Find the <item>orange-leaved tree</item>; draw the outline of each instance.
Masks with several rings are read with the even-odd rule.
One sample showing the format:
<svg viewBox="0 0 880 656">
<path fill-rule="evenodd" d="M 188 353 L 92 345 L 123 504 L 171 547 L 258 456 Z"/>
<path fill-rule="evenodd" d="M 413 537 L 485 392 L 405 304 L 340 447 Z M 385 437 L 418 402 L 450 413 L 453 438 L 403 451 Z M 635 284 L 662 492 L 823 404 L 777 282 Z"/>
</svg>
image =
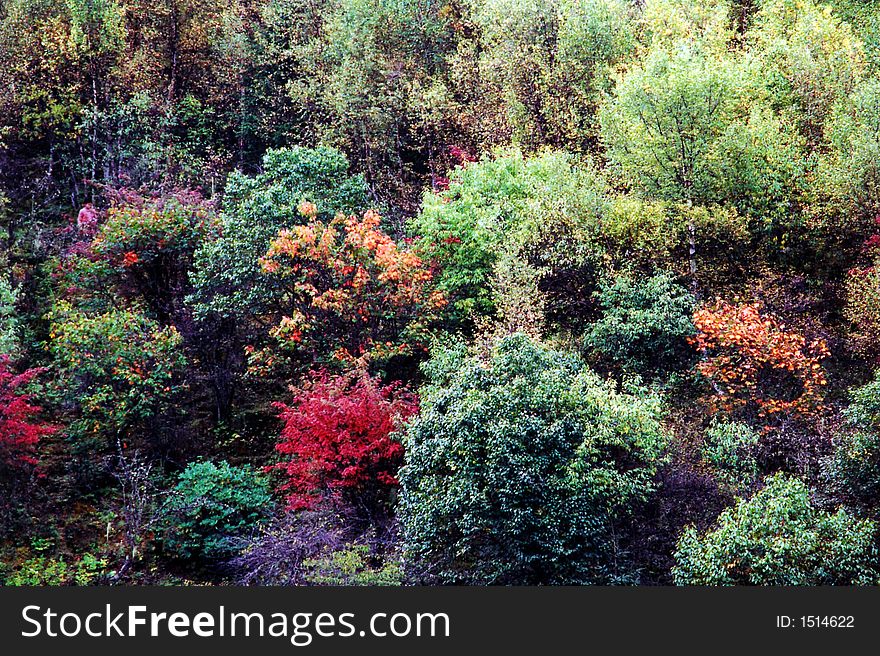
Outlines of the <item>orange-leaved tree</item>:
<svg viewBox="0 0 880 656">
<path fill-rule="evenodd" d="M 820 362 L 830 354 L 826 344 L 821 338 L 809 341 L 801 335 L 788 329 L 775 318 L 761 313 L 760 304 L 733 305 L 720 300 L 695 312 L 693 321 L 698 333 L 691 341 L 703 358 L 696 368 L 711 384 L 714 393 L 705 398 L 711 412 L 721 412 L 747 420 L 763 422 L 766 428 L 791 419 L 809 420 L 815 418 L 821 407 L 826 379 Z"/>
<path fill-rule="evenodd" d="M 395 355 L 410 354 L 425 344 L 428 330 L 446 304 L 445 296 L 434 288 L 431 267 L 411 251 L 401 247 L 380 228 L 381 216 L 370 210 L 361 217 L 338 215 L 326 224 L 315 219 L 315 205 L 303 202 L 299 210 L 310 220 L 307 224 L 280 231 L 260 263 L 264 273 L 277 278 L 284 288 L 283 316 L 271 334 L 283 346 L 300 354 L 313 353 L 316 360 L 331 356 L 341 360 L 383 360 Z"/>
</svg>

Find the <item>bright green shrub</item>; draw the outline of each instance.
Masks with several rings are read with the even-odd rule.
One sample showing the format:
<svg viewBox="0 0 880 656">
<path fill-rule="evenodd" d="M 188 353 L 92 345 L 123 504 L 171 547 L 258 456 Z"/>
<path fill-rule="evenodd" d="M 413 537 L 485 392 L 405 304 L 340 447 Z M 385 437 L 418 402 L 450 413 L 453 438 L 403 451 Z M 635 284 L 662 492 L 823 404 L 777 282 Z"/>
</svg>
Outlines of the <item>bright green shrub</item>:
<svg viewBox="0 0 880 656">
<path fill-rule="evenodd" d="M 96 557 L 90 553 L 85 553 L 71 564 L 61 557 L 53 558 L 42 555 L 29 558 L 14 569 L 5 579 L 4 586 L 57 586 L 72 585 L 85 586 L 95 583 L 103 576 L 107 574 L 105 570 L 107 565 L 106 559 Z"/>
<path fill-rule="evenodd" d="M 876 566 L 875 525 L 872 521 L 855 519 L 843 510 L 833 513 L 820 510 L 811 502 L 809 488 L 799 480 L 780 474 L 767 478 L 765 487 L 749 499 L 743 500 L 722 513 L 715 528 L 701 536 L 692 526 L 686 529 L 679 541 L 672 572 L 677 585 L 874 585 L 880 578 Z"/>
<path fill-rule="evenodd" d="M 369 546 L 356 544 L 338 549 L 320 558 L 303 560 L 302 566 L 306 570 L 305 577 L 308 582 L 314 585 L 345 586 L 401 586 L 403 575 L 399 562 L 391 561 L 380 564 L 372 562 Z"/>
<path fill-rule="evenodd" d="M 409 424 L 404 437 L 405 464 L 400 474 L 402 489 L 399 513 L 404 535 L 405 559 L 417 578 L 446 583 L 491 584 L 533 584 L 607 582 L 632 573 L 616 568 L 609 560 L 615 522 L 627 515 L 635 504 L 654 491 L 653 476 L 666 442 L 657 398 L 617 392 L 591 372 L 577 356 L 551 350 L 519 334 L 499 340 L 486 361 L 457 345 L 440 350 L 424 369 L 429 381 L 421 390 L 421 414 Z"/>
<path fill-rule="evenodd" d="M 202 461 L 191 463 L 181 473 L 169 499 L 164 508 L 166 550 L 181 558 L 202 558 L 206 560 L 221 560 L 233 556 L 240 548 L 243 538 L 256 531 L 272 512 L 274 503 L 268 482 L 249 466 L 234 466 L 225 461 L 217 462 Z"/>
<path fill-rule="evenodd" d="M 458 168 L 452 174 L 449 190 L 426 194 L 421 213 L 409 222 L 409 231 L 418 237 L 417 246 L 426 258 L 435 260 L 442 269 L 437 284 L 449 296 L 459 314 L 490 313 L 494 308 L 488 283 L 501 250 L 520 248 L 528 244 L 543 244 L 545 234 L 552 245 L 562 236 L 577 235 L 584 225 L 592 225 L 601 208 L 601 184 L 591 170 L 578 166 L 572 158 L 564 153 L 548 152 L 530 159 L 515 151 Z M 559 244 L 558 252 L 571 257 L 570 238 Z"/>
</svg>

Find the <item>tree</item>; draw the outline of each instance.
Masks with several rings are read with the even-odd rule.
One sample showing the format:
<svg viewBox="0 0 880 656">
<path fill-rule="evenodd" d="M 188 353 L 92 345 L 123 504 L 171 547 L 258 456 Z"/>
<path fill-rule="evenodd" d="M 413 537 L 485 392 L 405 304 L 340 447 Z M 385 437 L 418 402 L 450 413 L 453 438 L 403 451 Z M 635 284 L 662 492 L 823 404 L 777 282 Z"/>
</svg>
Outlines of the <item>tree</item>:
<svg viewBox="0 0 880 656">
<path fill-rule="evenodd" d="M 314 42 L 316 49 L 313 66 L 326 74 L 323 87 L 329 112 L 324 139 L 343 149 L 367 178 L 373 195 L 383 203 L 410 215 L 417 209 L 417 199 L 425 183 L 440 172 L 446 156 L 446 146 L 456 142 L 448 135 L 455 132 L 457 109 L 454 93 L 446 79 L 446 56 L 454 52 L 458 35 L 453 26 L 454 5 L 440 0 L 401 0 L 391 3 L 380 0 L 342 0 L 329 15 L 323 30 L 324 40 Z"/>
<path fill-rule="evenodd" d="M 723 511 L 714 529 L 701 536 L 693 527 L 687 527 L 679 542 L 672 574 L 677 585 L 876 585 L 880 576 L 876 568 L 875 525 L 872 521 L 856 519 L 842 510 L 832 513 L 818 509 L 811 500 L 808 487 L 797 479 L 778 474 L 767 479 L 764 488 L 749 499 L 737 501 L 736 507 Z"/>
<path fill-rule="evenodd" d="M 174 416 L 178 411 L 175 402 L 183 388 L 182 375 L 187 361 L 181 350 L 181 336 L 173 326 L 163 327 L 136 310 L 114 310 L 93 316 L 79 312 L 67 303 L 61 301 L 52 313 L 49 337 L 56 372 L 55 389 L 60 401 L 74 413 L 66 432 L 77 442 L 80 454 L 94 457 L 95 453 L 115 451 L 118 442 L 133 446 L 136 441 L 162 452 L 181 446 L 175 443 Z"/>
<path fill-rule="evenodd" d="M 620 79 L 609 102 L 600 113 L 602 136 L 613 172 L 625 184 L 652 197 L 700 205 L 726 205 L 751 218 L 753 230 L 759 234 L 788 219 L 791 203 L 798 195 L 801 162 L 796 139 L 756 91 L 757 77 L 747 60 L 738 61 L 717 53 L 705 44 L 682 41 L 670 47 L 655 47 Z"/>
<path fill-rule="evenodd" d="M 270 0 L 255 3 L 248 0 L 240 0 L 225 6 L 220 15 L 219 28 L 211 40 L 212 63 L 216 88 L 210 104 L 218 109 L 218 117 L 240 167 L 259 161 L 265 151 L 289 145 L 312 146 L 322 142 L 323 126 L 329 115 L 322 67 L 315 62 L 314 51 L 324 45 L 322 32 L 326 22 L 333 14 L 333 6 L 323 0 L 308 3 L 297 0 Z"/>
<path fill-rule="evenodd" d="M 444 295 L 432 287 L 432 271 L 413 251 L 401 248 L 380 229 L 380 216 L 370 210 L 361 217 L 339 215 L 327 224 L 314 220 L 314 205 L 303 204 L 303 212 L 313 220 L 309 224 L 280 231 L 261 260 L 261 265 L 268 278 L 275 280 L 283 291 L 282 304 L 284 316 L 271 332 L 281 346 L 293 352 L 318 360 L 334 357 L 341 360 L 363 358 L 383 360 L 395 355 L 410 354 L 426 345 L 430 326 L 446 303 Z"/>
<path fill-rule="evenodd" d="M 8 356 L 0 353 L 0 467 L 5 471 L 32 467 L 38 464 L 36 450 L 42 438 L 55 432 L 58 428 L 40 420 L 42 408 L 34 404 L 32 396 L 26 392 L 26 386 L 43 370 L 31 369 L 19 374 L 12 373 Z"/>
<path fill-rule="evenodd" d="M 214 314 L 224 318 L 250 319 L 262 316 L 274 308 L 278 300 L 278 290 L 271 285 L 272 279 L 260 275 L 259 258 L 265 255 L 271 241 L 281 229 L 290 229 L 305 222 L 306 218 L 298 210 L 299 204 L 306 200 L 316 206 L 319 218 L 330 219 L 338 212 L 350 212 L 363 209 L 366 203 L 366 187 L 362 177 L 349 175 L 347 158 L 339 151 L 325 147 L 310 149 L 295 147 L 288 149 L 270 150 L 263 156 L 263 172 L 253 177 L 234 172 L 227 181 L 225 197 L 217 232 L 202 242 L 196 252 L 193 276 L 194 290 L 191 300 L 197 317 L 204 318 Z"/>
<path fill-rule="evenodd" d="M 827 146 L 819 152 L 817 167 L 817 189 L 820 195 L 816 210 L 816 220 L 825 223 L 831 218 L 838 219 L 830 223 L 832 230 L 844 237 L 855 235 L 863 236 L 880 212 L 880 166 L 878 160 L 880 143 L 880 81 L 872 78 L 863 81 L 847 93 L 841 93 L 823 124 Z"/>
<path fill-rule="evenodd" d="M 126 189 L 116 191 L 113 205 L 109 208 L 91 244 L 91 252 L 107 261 L 120 284 L 119 288 L 144 301 L 161 324 L 181 323 L 186 313 L 185 297 L 190 288 L 189 274 L 195 249 L 215 226 L 216 220 L 211 203 L 205 202 L 199 193 L 185 190 L 155 198 L 147 198 Z"/>
<path fill-rule="evenodd" d="M 836 102 L 850 96 L 866 73 L 868 67 L 862 42 L 853 34 L 853 29 L 825 5 L 814 1 L 772 0 L 761 4 L 747 36 L 751 51 L 760 63 L 766 84 L 775 104 L 797 124 L 810 149 L 815 149 L 822 143 L 826 122 Z"/>
<path fill-rule="evenodd" d="M 83 63 L 87 78 L 85 82 L 90 103 L 90 115 L 84 122 L 88 129 L 91 152 L 88 173 L 90 180 L 99 180 L 99 162 L 104 154 L 98 152 L 104 135 L 99 136 L 102 126 L 101 109 L 107 106 L 109 76 L 116 60 L 120 56 L 125 40 L 125 30 L 121 8 L 114 0 L 67 0 L 67 6 L 70 13 L 70 34 L 78 60 Z M 103 180 L 110 176 L 105 174 Z"/>
<path fill-rule="evenodd" d="M 696 333 L 691 318 L 697 301 L 667 273 L 662 273 L 640 281 L 631 276 L 624 275 L 605 283 L 597 294 L 603 315 L 589 330 L 585 338 L 585 346 L 614 364 L 635 372 L 663 371 L 687 363 L 687 339 Z"/>
<path fill-rule="evenodd" d="M 830 354 L 824 340 L 816 339 L 809 342 L 802 336 L 789 330 L 774 317 L 762 315 L 758 304 L 733 305 L 719 300 L 696 311 L 693 321 L 698 333 L 691 341 L 703 358 L 696 368 L 712 386 L 714 393 L 705 399 L 711 412 L 722 412 L 768 425 L 791 419 L 811 420 L 819 413 L 827 380 L 820 362 Z"/>
<path fill-rule="evenodd" d="M 735 493 L 749 488 L 755 483 L 758 473 L 758 465 L 755 452 L 760 438 L 760 434 L 746 424 L 735 422 L 727 422 L 714 419 L 704 434 L 700 452 L 705 462 L 711 467 L 720 487 L 727 492 Z"/>
<path fill-rule="evenodd" d="M 543 270 L 553 259 L 558 272 L 585 266 L 584 242 L 601 211 L 603 189 L 600 179 L 590 167 L 578 165 L 572 157 L 564 153 L 550 151 L 529 159 L 517 150 L 457 167 L 452 173 L 448 190 L 425 194 L 421 213 L 409 222 L 409 231 L 417 238 L 416 249 L 426 259 L 436 261 L 440 269 L 438 285 L 449 297 L 457 314 L 463 319 L 471 314 L 490 314 L 494 308 L 488 283 L 501 252 L 509 249 L 522 250 L 524 258 L 536 250 L 545 254 L 537 263 Z"/>
<path fill-rule="evenodd" d="M 280 490 L 285 494 L 289 508 L 293 510 L 311 509 L 326 499 L 344 503 L 366 513 L 368 518 L 377 518 L 388 514 L 390 493 L 398 484 L 397 475 L 404 449 L 394 436 L 417 411 L 417 397 L 393 385 L 383 386 L 380 381 L 364 372 L 332 376 L 324 372 L 315 372 L 307 384 L 296 390 L 291 405 L 278 404 L 284 424 L 276 450 L 283 460 L 271 467 L 285 478 Z"/>
<path fill-rule="evenodd" d="M 480 69 L 487 82 L 497 87 L 516 142 L 529 151 L 546 145 L 586 152 L 595 148 L 598 134 L 596 112 L 601 93 L 609 86 L 611 67 L 632 52 L 635 44 L 635 31 L 629 6 L 617 0 L 590 0 L 583 2 L 564 0 L 489 0 L 475 3 L 473 19 L 480 31 Z"/>
<path fill-rule="evenodd" d="M 493 584 L 534 584 L 607 582 L 632 573 L 614 557 L 614 525 L 653 491 L 652 478 L 666 443 L 657 398 L 617 392 L 597 378 L 577 357 L 549 349 L 520 334 L 501 339 L 486 360 L 468 354 L 463 344 L 439 351 L 424 368 L 429 380 L 421 390 L 421 413 L 408 424 L 404 438 L 405 464 L 400 474 L 402 488 L 399 515 L 403 530 L 405 558 L 417 579 L 446 583 Z"/>
<path fill-rule="evenodd" d="M 164 509 L 165 518 L 164 547 L 179 558 L 199 558 L 215 562 L 231 558 L 243 547 L 248 534 L 256 532 L 271 513 L 274 503 L 266 480 L 249 466 L 234 466 L 225 461 L 216 462 L 200 461 L 189 464 L 180 474 Z"/>
</svg>

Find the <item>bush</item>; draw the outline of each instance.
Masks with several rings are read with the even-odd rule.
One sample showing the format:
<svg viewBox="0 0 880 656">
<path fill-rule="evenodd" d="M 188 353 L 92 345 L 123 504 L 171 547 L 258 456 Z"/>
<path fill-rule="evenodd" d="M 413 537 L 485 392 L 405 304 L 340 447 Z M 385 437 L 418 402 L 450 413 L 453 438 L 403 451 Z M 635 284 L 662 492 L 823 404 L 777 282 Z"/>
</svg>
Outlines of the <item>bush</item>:
<svg viewBox="0 0 880 656">
<path fill-rule="evenodd" d="M 285 459 L 272 467 L 286 478 L 281 490 L 287 497 L 288 506 L 293 510 L 312 509 L 325 497 L 367 509 L 369 515 L 380 513 L 389 500 L 389 492 L 397 486 L 397 470 L 402 459 L 403 448 L 393 435 L 418 408 L 415 396 L 391 386 L 384 386 L 366 373 L 332 376 L 317 372 L 306 387 L 296 390 L 291 406 L 278 404 L 284 425 L 276 451 Z"/>
<path fill-rule="evenodd" d="M 361 217 L 340 215 L 326 224 L 318 221 L 279 232 L 260 261 L 266 279 L 271 280 L 284 292 L 281 321 L 270 332 L 286 350 L 311 359 L 327 362 L 331 356 L 343 360 L 361 358 L 386 359 L 392 356 L 424 351 L 431 324 L 437 320 L 447 300 L 433 285 L 433 275 L 429 266 L 411 250 L 402 248 L 380 228 L 381 216 L 370 210 Z M 313 208 L 303 207 L 304 212 L 313 213 Z"/>
<path fill-rule="evenodd" d="M 712 384 L 714 393 L 706 399 L 711 412 L 722 412 L 751 421 L 761 421 L 766 425 L 792 418 L 807 420 L 815 418 L 821 408 L 826 380 L 820 362 L 830 354 L 825 342 L 819 338 L 809 342 L 801 335 L 788 329 L 774 317 L 762 314 L 758 304 L 733 305 L 719 300 L 713 305 L 701 308 L 693 316 L 698 335 L 691 340 L 703 358 L 696 368 Z"/>
<path fill-rule="evenodd" d="M 705 434 L 701 454 L 705 461 L 710 465 L 721 488 L 730 492 L 736 492 L 749 488 L 754 482 L 758 474 L 758 468 L 755 451 L 760 435 L 746 424 L 714 420 Z"/>
<path fill-rule="evenodd" d="M 137 310 L 114 309 L 105 313 L 92 315 L 80 312 L 66 302 L 57 305 L 50 316 L 50 348 L 55 360 L 57 393 L 61 401 L 77 410 L 75 419 L 68 428 L 68 433 L 98 449 L 116 446 L 117 440 L 145 439 L 152 446 L 161 445 L 166 438 L 164 420 L 176 411 L 175 399 L 182 389 L 181 378 L 187 361 L 182 351 L 182 337 L 173 326 L 163 327 Z"/>
<path fill-rule="evenodd" d="M 238 552 L 248 534 L 256 531 L 272 512 L 274 504 L 267 480 L 248 466 L 234 466 L 224 461 L 217 463 L 202 461 L 189 464 L 181 474 L 164 509 L 165 521 L 165 533 L 164 542 L 166 550 L 181 558 L 199 558 L 210 561 L 224 560 Z"/>
<path fill-rule="evenodd" d="M 819 510 L 811 501 L 808 487 L 799 480 L 778 474 L 767 479 L 765 487 L 750 499 L 739 501 L 735 507 L 724 511 L 719 518 L 716 528 L 701 536 L 693 527 L 687 528 L 679 541 L 673 575 L 677 585 L 875 585 L 880 577 L 876 569 L 875 524 L 867 520 L 857 520 L 842 510 L 832 513 Z"/>
<path fill-rule="evenodd" d="M 666 442 L 657 399 L 616 392 L 597 378 L 578 357 L 548 349 L 519 334 L 499 340 L 486 361 L 468 354 L 462 344 L 440 350 L 424 369 L 430 380 L 421 390 L 422 413 L 409 424 L 405 436 L 405 464 L 400 473 L 402 488 L 399 515 L 403 529 L 406 559 L 418 579 L 447 583 L 488 584 L 534 584 L 608 582 L 632 573 L 618 571 L 610 560 L 615 522 L 629 514 L 634 503 L 646 498 L 653 490 L 652 478 Z"/>
<path fill-rule="evenodd" d="M 111 574 L 106 571 L 107 563 L 106 559 L 96 557 L 90 553 L 84 553 L 80 558 L 75 559 L 71 565 L 61 557 L 55 558 L 44 556 L 35 556 L 28 559 L 15 568 L 5 579 L 4 585 L 20 587 L 45 586 L 61 586 L 70 585 L 85 586 L 97 583 L 101 578 L 105 578 Z"/>
<path fill-rule="evenodd" d="M 136 292 L 162 324 L 178 322 L 183 315 L 185 295 L 190 291 L 189 275 L 194 251 L 209 232 L 217 226 L 213 203 L 204 200 L 196 191 L 181 191 L 161 197 L 145 198 L 127 189 L 117 190 L 113 203 L 91 244 L 91 254 L 105 260 L 121 283 L 119 290 L 127 293 Z M 74 264 L 85 269 L 90 265 Z"/>
<path fill-rule="evenodd" d="M 35 493 L 38 489 L 34 484 L 45 472 L 39 465 L 47 449 L 41 443 L 43 439 L 56 431 L 58 427 L 49 424 L 42 417 L 44 410 L 36 403 L 29 387 L 41 370 L 32 368 L 19 374 L 13 371 L 8 356 L 0 353 L 0 537 L 21 533 L 21 521 L 31 516 L 31 502 L 40 496 Z"/>
<path fill-rule="evenodd" d="M 281 514 L 265 524 L 230 563 L 236 572 L 238 581 L 245 585 L 304 585 L 308 583 L 306 575 L 313 570 L 303 565 L 307 561 L 318 561 L 344 546 L 346 541 L 345 531 L 340 524 L 343 518 L 325 506 L 315 511 L 304 511 Z"/>
<path fill-rule="evenodd" d="M 0 354 L 13 355 L 18 351 L 20 337 L 19 332 L 20 328 L 15 306 L 17 298 L 15 291 L 5 277 L 0 276 Z"/>
<path fill-rule="evenodd" d="M 595 174 L 587 168 L 578 166 L 569 155 L 551 151 L 530 159 L 516 151 L 454 169 L 448 190 L 426 194 L 421 213 L 409 222 L 409 231 L 418 238 L 417 247 L 427 260 L 435 260 L 441 269 L 438 281 L 440 289 L 447 293 L 459 316 L 490 313 L 494 310 L 489 283 L 496 261 L 503 250 L 520 248 L 523 244 L 555 245 L 563 234 L 568 237 L 582 224 L 593 224 L 601 208 L 600 185 Z M 571 257 L 570 241 L 565 241 L 557 251 L 564 257 Z"/>
<path fill-rule="evenodd" d="M 665 371 L 677 366 L 686 368 L 689 358 L 687 339 L 696 333 L 691 318 L 697 301 L 686 289 L 676 283 L 670 274 L 662 273 L 641 281 L 631 276 L 622 276 L 604 284 L 596 295 L 602 308 L 602 316 L 587 333 L 585 339 L 586 347 L 612 363 L 628 371 L 643 372 Z"/>
<path fill-rule="evenodd" d="M 55 432 L 56 428 L 40 420 L 41 408 L 33 403 L 33 397 L 26 392 L 26 387 L 41 371 L 36 369 L 31 369 L 17 375 L 11 371 L 8 356 L 0 354 L 0 472 L 4 472 L 3 480 L 10 476 L 9 471 L 22 468 L 29 470 L 37 463 L 36 450 L 42 438 Z"/>
<path fill-rule="evenodd" d="M 855 501 L 859 504 L 870 509 L 876 509 L 880 495 L 880 372 L 872 381 L 853 392 L 851 405 L 845 411 L 846 425 L 836 439 L 834 451 L 826 464 L 826 473 L 833 488 L 845 499 Z"/>
<path fill-rule="evenodd" d="M 303 200 L 315 205 L 318 219 L 329 220 L 338 212 L 348 213 L 365 207 L 367 188 L 362 176 L 349 176 L 347 158 L 337 150 L 324 147 L 313 149 L 296 147 L 268 151 L 263 158 L 263 172 L 252 177 L 237 173 L 230 174 L 217 233 L 202 243 L 196 252 L 193 276 L 194 291 L 191 300 L 197 316 L 204 318 L 213 313 L 223 317 L 245 317 L 262 314 L 278 300 L 278 291 L 261 275 L 258 261 L 266 252 L 272 239 L 283 229 L 303 224 L 306 220 L 299 208 Z"/>
</svg>

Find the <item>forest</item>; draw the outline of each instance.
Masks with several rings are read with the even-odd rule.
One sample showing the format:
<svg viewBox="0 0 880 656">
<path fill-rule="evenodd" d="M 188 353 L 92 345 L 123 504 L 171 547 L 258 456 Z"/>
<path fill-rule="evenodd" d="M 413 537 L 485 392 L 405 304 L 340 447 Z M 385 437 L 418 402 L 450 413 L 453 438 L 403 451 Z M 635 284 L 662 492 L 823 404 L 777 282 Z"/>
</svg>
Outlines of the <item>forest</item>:
<svg viewBox="0 0 880 656">
<path fill-rule="evenodd" d="M 605 0 L 0 0 L 0 583 L 7 585 L 876 585 L 880 573 L 880 0 Z"/>
</svg>

